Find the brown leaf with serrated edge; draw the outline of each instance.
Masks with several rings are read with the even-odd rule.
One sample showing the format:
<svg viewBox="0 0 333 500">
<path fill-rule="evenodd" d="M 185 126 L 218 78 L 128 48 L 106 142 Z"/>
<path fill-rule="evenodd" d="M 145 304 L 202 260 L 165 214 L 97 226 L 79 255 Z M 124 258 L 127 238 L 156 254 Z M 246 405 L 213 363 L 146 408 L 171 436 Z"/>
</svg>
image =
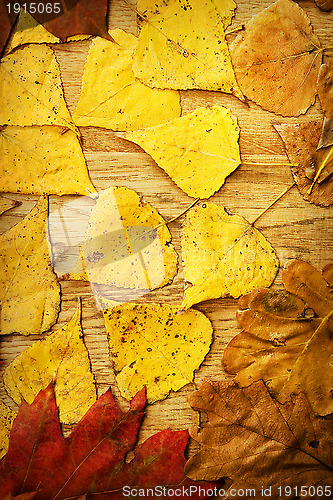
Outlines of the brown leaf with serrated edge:
<svg viewBox="0 0 333 500">
<path fill-rule="evenodd" d="M 310 22 L 305 12 L 294 2 L 290 0 L 279 0 L 255 16 L 245 25 L 245 31 L 240 33 L 230 45 L 230 51 L 237 79 L 243 93 L 246 97 L 260 105 L 264 109 L 286 116 L 297 116 L 305 112 L 315 101 L 317 77 L 322 58 L 319 39 L 313 32 Z"/>
<path fill-rule="evenodd" d="M 193 438 L 201 445 L 200 451 L 188 460 L 185 469 L 186 475 L 195 480 L 215 480 L 221 477 L 229 477 L 233 480 L 229 496 L 238 500 L 244 497 L 244 489 L 248 490 L 246 498 L 266 496 L 273 500 L 280 498 L 287 498 L 285 487 L 292 487 L 292 494 L 302 491 L 309 491 L 309 487 L 315 485 L 316 491 L 328 491 L 327 485 L 332 484 L 333 474 L 332 451 L 332 419 L 324 419 L 316 416 L 309 406 L 304 395 L 300 395 L 291 402 L 282 405 L 272 399 L 262 381 L 257 382 L 246 388 L 241 389 L 236 384 L 225 381 L 215 382 L 206 379 L 198 391 L 194 392 L 189 399 L 190 405 L 196 410 L 207 413 L 209 421 L 204 427 L 191 433 Z M 267 495 L 261 495 L 265 489 Z"/>
<path fill-rule="evenodd" d="M 322 275 L 311 265 L 299 260 L 291 260 L 287 265 L 282 275 L 286 290 L 269 290 L 265 288 L 258 289 L 240 299 L 239 304 L 242 310 L 238 312 L 237 318 L 244 330 L 230 341 L 224 353 L 223 366 L 228 373 L 236 374 L 235 380 L 242 388 L 262 378 L 273 396 L 282 403 L 289 400 L 292 394 L 304 393 L 314 411 L 321 415 L 327 415 L 333 412 L 333 368 L 332 364 L 333 352 L 332 336 L 333 332 L 333 289 L 325 279 L 332 268 L 327 268 Z"/>
<path fill-rule="evenodd" d="M 291 169 L 292 174 L 301 194 L 305 200 L 320 206 L 325 207 L 333 203 L 333 184 L 332 180 L 333 164 L 333 151 L 332 146 L 318 150 L 317 148 L 322 128 L 322 121 L 311 121 L 302 123 L 282 123 L 274 122 L 273 125 L 281 137 L 284 143 L 288 157 L 292 164 Z"/>
</svg>

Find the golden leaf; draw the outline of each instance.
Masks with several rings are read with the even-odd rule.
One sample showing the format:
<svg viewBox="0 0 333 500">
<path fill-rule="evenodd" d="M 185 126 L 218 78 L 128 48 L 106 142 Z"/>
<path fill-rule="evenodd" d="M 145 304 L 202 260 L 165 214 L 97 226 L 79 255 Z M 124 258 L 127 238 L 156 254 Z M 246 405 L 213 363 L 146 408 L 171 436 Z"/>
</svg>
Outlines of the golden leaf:
<svg viewBox="0 0 333 500">
<path fill-rule="evenodd" d="M 148 304 L 125 304 L 103 312 L 107 332 L 109 339 L 112 360 L 117 373 L 116 377 L 117 383 L 122 395 L 127 399 L 131 399 L 142 387 L 147 386 L 147 400 L 151 403 L 166 397 L 171 390 L 176 391 L 185 385 L 193 381 L 193 373 L 200 365 L 209 350 L 212 339 L 212 325 L 204 314 L 195 310 L 190 310 L 180 313 L 177 307 L 166 304 L 146 303 Z"/>
<path fill-rule="evenodd" d="M 16 125 L 20 126 L 39 125 L 57 125 L 71 129 L 76 132 L 77 130 L 73 123 L 65 102 L 60 74 L 60 69 L 52 49 L 46 45 L 36 44 L 30 44 L 22 47 L 3 58 L 0 62 L 0 125 Z"/>
<path fill-rule="evenodd" d="M 37 334 L 48 330 L 56 321 L 59 309 L 60 295 L 60 287 L 52 270 L 46 237 L 46 223 L 48 212 L 48 203 L 47 198 L 41 197 L 36 205 L 25 218 L 9 230 L 0 236 L 0 280 L 1 328 L 0 334 L 6 334 L 17 332 L 24 335 Z"/>
<path fill-rule="evenodd" d="M 70 130 L 65 131 L 60 127 L 52 126 L 34 127 L 18 127 L 6 126 L 0 132 L 0 146 L 2 153 L 2 161 L 0 167 L 0 181 L 3 190 L 14 193 L 43 194 L 55 194 L 59 195 L 68 194 L 92 195 L 96 192 L 90 180 L 81 147 L 76 134 Z"/>
<path fill-rule="evenodd" d="M 161 123 L 180 115 L 181 111 L 179 93 L 171 90 L 151 89 L 137 80 L 132 72 L 133 55 L 137 45 L 137 37 L 118 29 L 109 32 L 115 42 L 96 37 L 92 43 L 86 60 L 83 78 L 83 86 L 79 101 L 73 116 L 75 123 L 79 126 L 94 126 L 107 128 L 115 130 L 132 130 Z"/>
<path fill-rule="evenodd" d="M 208 413 L 208 423 L 199 430 L 193 430 L 191 434 L 200 446 L 200 450 L 186 462 L 185 474 L 192 479 L 210 481 L 228 476 L 232 481 L 231 489 L 222 497 L 239 499 L 246 498 L 269 498 L 273 500 L 291 497 L 295 498 L 296 491 L 309 498 L 325 491 L 330 495 L 330 488 L 324 489 L 331 484 L 332 472 L 332 420 L 321 419 L 313 412 L 303 394 L 295 398 L 292 402 L 281 405 L 272 399 L 262 381 L 257 382 L 246 388 L 239 388 L 236 384 L 224 381 L 214 382 L 206 380 L 199 389 L 190 396 L 189 403 L 196 410 Z"/>
<path fill-rule="evenodd" d="M 133 132 L 126 132 L 125 138 L 139 144 L 174 181 L 182 190 L 190 196 L 201 198 L 207 198 L 214 194 L 224 184 L 226 177 L 234 171 L 240 164 L 240 157 L 238 141 L 239 135 L 239 129 L 236 118 L 232 115 L 229 109 L 219 106 L 214 106 L 210 108 L 199 108 L 190 114 L 171 120 L 165 124 Z"/>
<path fill-rule="evenodd" d="M 13 423 L 14 418 L 16 417 L 16 413 L 12 409 L 6 405 L 0 400 L 0 460 L 7 452 L 8 448 L 10 431 Z"/>
<path fill-rule="evenodd" d="M 240 305 L 243 310 L 238 313 L 237 318 L 244 330 L 230 342 L 225 352 L 223 363 L 227 372 L 237 374 L 235 380 L 242 387 L 256 380 L 263 379 L 274 397 L 282 403 L 291 399 L 291 395 L 304 392 L 314 411 L 321 415 L 326 415 L 333 412 L 332 392 L 333 388 L 333 349 L 332 345 L 333 323 L 333 300 L 332 277 L 330 287 L 324 271 L 323 276 L 310 265 L 298 260 L 291 260 L 282 274 L 286 291 L 270 291 L 266 289 L 260 289 L 240 299 Z"/>
<path fill-rule="evenodd" d="M 4 371 L 4 384 L 9 395 L 19 404 L 22 398 L 30 405 L 40 390 L 44 389 L 53 381 L 54 389 L 61 422 L 70 424 L 78 422 L 96 400 L 96 391 L 93 376 L 90 369 L 90 363 L 87 351 L 82 338 L 81 315 L 81 308 L 79 303 L 75 312 L 70 321 L 62 328 L 49 335 L 26 349 L 11 362 Z"/>
<path fill-rule="evenodd" d="M 195 89 L 212 90 L 232 93 L 241 99 L 243 98 L 235 77 L 230 58 L 228 46 L 225 39 L 224 26 L 230 22 L 235 6 L 233 2 L 220 2 L 217 10 L 212 0 L 183 0 L 157 1 L 138 0 L 137 8 L 144 22 L 140 32 L 138 46 L 133 67 L 135 76 L 152 87 L 177 89 Z"/>
<path fill-rule="evenodd" d="M 314 34 L 309 20 L 305 12 L 294 2 L 290 0 L 278 0 L 250 20 L 245 26 L 245 31 L 239 34 L 230 45 L 230 51 L 238 83 L 244 95 L 267 110 L 286 116 L 297 116 L 305 112 L 315 101 L 318 72 L 321 63 L 322 53 L 319 40 Z"/>
<path fill-rule="evenodd" d="M 283 123 L 273 122 L 275 128 L 280 135 L 285 145 L 287 154 L 292 164 L 291 169 L 294 179 L 304 199 L 317 205 L 325 207 L 333 203 L 333 184 L 332 180 L 333 164 L 333 146 L 328 147 L 317 150 L 317 147 L 322 128 L 322 123 L 317 120 L 300 123 Z"/>
<path fill-rule="evenodd" d="M 189 284 L 185 291 L 185 296 L 182 307 L 187 308 L 194 304 L 210 299 L 228 296 L 237 297 L 259 286 L 269 286 L 275 278 L 279 264 L 274 250 L 262 234 L 239 215 L 228 215 L 223 206 L 218 206 L 213 203 L 205 203 L 200 206 L 195 207 L 188 212 L 183 226 L 181 235 L 182 253 L 184 265 L 184 278 Z"/>
</svg>

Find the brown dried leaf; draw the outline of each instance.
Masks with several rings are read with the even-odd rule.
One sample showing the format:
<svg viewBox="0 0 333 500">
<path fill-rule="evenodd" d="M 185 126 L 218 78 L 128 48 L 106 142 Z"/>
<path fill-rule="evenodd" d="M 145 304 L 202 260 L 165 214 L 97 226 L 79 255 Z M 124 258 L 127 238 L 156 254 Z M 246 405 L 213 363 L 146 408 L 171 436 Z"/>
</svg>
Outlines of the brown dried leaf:
<svg viewBox="0 0 333 500">
<path fill-rule="evenodd" d="M 262 378 L 273 396 L 281 403 L 290 400 L 291 394 L 298 394 L 303 391 L 314 411 L 321 415 L 333 413 L 333 401 L 332 397 L 333 385 L 333 346 L 332 342 L 333 326 L 333 289 L 325 279 L 331 268 L 326 269 L 323 276 L 312 266 L 302 261 L 292 259 L 283 272 L 283 279 L 286 290 L 269 290 L 264 288 L 258 289 L 240 299 L 239 304 L 243 310 L 238 312 L 237 318 L 244 330 L 231 341 L 225 351 L 223 361 L 224 368 L 228 373 L 237 374 L 235 380 L 242 388 Z"/>
<path fill-rule="evenodd" d="M 318 76 L 318 93 L 319 97 L 325 116 L 322 132 L 318 146 L 318 149 L 324 147 L 328 146 L 333 145 L 333 65 L 331 61 L 321 65 Z"/>
<path fill-rule="evenodd" d="M 304 199 L 319 206 L 326 207 L 333 203 L 333 187 L 332 176 L 333 168 L 332 147 L 322 148 L 317 151 L 317 147 L 322 127 L 322 122 L 314 121 L 292 124 L 273 122 L 275 128 L 280 135 L 285 145 L 287 154 L 292 163 L 291 170 L 295 181 Z"/>
<path fill-rule="evenodd" d="M 192 433 L 192 437 L 200 443 L 201 450 L 186 463 L 185 473 L 192 479 L 214 480 L 226 476 L 233 480 L 232 489 L 229 496 L 236 499 L 268 497 L 272 500 L 279 498 L 294 498 L 295 488 L 300 492 L 303 485 L 303 491 L 310 492 L 309 487 L 314 485 L 329 493 L 332 476 L 332 419 L 325 419 L 317 417 L 309 406 L 304 395 L 297 396 L 294 401 L 281 405 L 272 399 L 261 380 L 242 390 L 235 384 L 224 381 L 214 382 L 206 380 L 199 390 L 190 395 L 190 403 L 193 408 L 208 413 L 209 422 L 206 427 Z M 284 495 L 284 488 L 289 486 L 291 491 L 289 497 Z M 244 494 L 244 489 L 248 489 L 246 498 Z"/>
<path fill-rule="evenodd" d="M 245 31 L 240 33 L 230 45 L 230 51 L 237 79 L 244 95 L 267 110 L 286 116 L 297 116 L 306 112 L 310 105 L 314 103 L 316 92 L 317 77 L 322 58 L 319 39 L 313 32 L 310 22 L 305 12 L 294 2 L 290 0 L 279 0 L 251 19 L 245 26 Z"/>
</svg>

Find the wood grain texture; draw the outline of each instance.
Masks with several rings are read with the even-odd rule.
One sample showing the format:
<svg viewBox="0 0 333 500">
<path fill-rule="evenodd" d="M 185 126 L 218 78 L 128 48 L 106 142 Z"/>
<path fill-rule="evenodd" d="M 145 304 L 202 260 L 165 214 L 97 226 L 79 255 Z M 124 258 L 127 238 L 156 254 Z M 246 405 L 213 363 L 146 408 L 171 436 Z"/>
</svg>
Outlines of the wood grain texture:
<svg viewBox="0 0 333 500">
<path fill-rule="evenodd" d="M 189 113 L 197 107 L 217 104 L 229 107 L 238 119 L 241 130 L 240 143 L 242 164 L 227 180 L 225 184 L 212 199 L 217 204 L 226 206 L 232 213 L 237 213 L 252 221 L 293 181 L 282 142 L 271 123 L 275 119 L 292 122 L 323 118 L 318 99 L 305 115 L 298 118 L 282 118 L 263 110 L 253 103 L 244 104 L 231 95 L 214 92 L 194 91 L 181 91 L 182 114 Z M 166 220 L 170 220 L 192 203 L 193 199 L 184 194 L 141 148 L 123 139 L 116 132 L 90 127 L 81 129 L 83 150 L 93 184 L 99 190 L 115 185 L 121 185 L 135 190 L 157 209 Z M 297 258 L 305 260 L 321 270 L 332 258 L 333 208 L 318 208 L 304 200 L 294 186 L 273 208 L 260 218 L 256 224 L 276 250 L 282 268 L 288 259 Z M 62 282 L 62 304 L 58 322 L 53 331 L 68 321 L 75 309 L 78 294 L 82 299 L 82 318 L 84 334 L 99 394 L 103 393 L 110 385 L 120 406 L 124 409 L 129 404 L 120 397 L 115 382 L 102 315 L 97 309 L 89 284 L 84 282 Z M 224 348 L 240 328 L 235 318 L 238 301 L 227 298 L 204 302 L 194 307 L 206 314 L 213 323 L 214 337 L 210 352 L 195 376 L 196 385 L 205 377 L 217 380 L 226 377 L 221 367 L 221 358 Z M 176 393 L 171 393 L 167 399 L 149 406 L 140 434 L 140 442 L 157 431 L 169 427 L 174 430 L 188 428 L 198 424 L 198 417 L 186 401 L 193 387 L 189 385 Z M 75 109 L 80 93 L 82 72 L 90 41 L 54 46 L 61 69 L 66 101 L 72 113 Z M 145 300 L 180 304 L 183 297 L 183 287 L 180 239 L 181 218 L 170 224 L 174 245 L 179 255 L 179 273 L 172 284 L 141 299 Z M 0 357 L 3 362 L 1 366 L 0 399 L 15 409 L 15 404 L 7 395 L 2 382 L 2 372 L 14 357 L 39 337 L 23 337 L 18 334 L 0 338 Z M 109 15 L 109 28 L 121 28 L 136 34 L 135 0 L 111 0 Z M 301 1 L 301 5 L 308 14 L 322 45 L 332 45 L 333 13 L 322 13 L 312 1 Z M 0 230 L 4 231 L 20 220 L 36 202 L 36 196 L 6 194 L 7 198 L 20 200 L 23 204 L 0 217 Z M 273 2 L 265 0 L 237 0 L 238 7 L 231 27 L 237 27 Z M 55 206 L 72 198 L 51 196 L 50 205 Z M 281 270 L 272 287 L 281 287 Z M 187 453 L 193 453 L 194 448 L 192 443 Z"/>
</svg>

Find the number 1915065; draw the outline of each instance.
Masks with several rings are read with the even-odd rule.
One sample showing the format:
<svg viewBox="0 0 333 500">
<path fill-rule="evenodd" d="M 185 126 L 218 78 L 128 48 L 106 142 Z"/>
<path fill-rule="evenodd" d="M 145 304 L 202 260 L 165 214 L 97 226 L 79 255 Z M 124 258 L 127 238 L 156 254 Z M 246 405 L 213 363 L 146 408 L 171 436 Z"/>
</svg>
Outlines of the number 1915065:
<svg viewBox="0 0 333 500">
<path fill-rule="evenodd" d="M 279 493 L 279 496 L 286 496 L 313 497 L 317 498 L 320 497 L 331 497 L 332 491 L 331 486 L 322 486 L 297 486 L 293 487 L 289 486 L 279 486 L 277 489 Z"/>
<path fill-rule="evenodd" d="M 6 3 L 6 7 L 9 14 L 13 13 L 18 14 L 21 9 L 31 14 L 60 14 L 62 10 L 60 2 L 53 3 L 49 2 L 48 3 L 38 2 L 31 2 L 21 3 L 15 2 L 13 3 Z"/>
</svg>

